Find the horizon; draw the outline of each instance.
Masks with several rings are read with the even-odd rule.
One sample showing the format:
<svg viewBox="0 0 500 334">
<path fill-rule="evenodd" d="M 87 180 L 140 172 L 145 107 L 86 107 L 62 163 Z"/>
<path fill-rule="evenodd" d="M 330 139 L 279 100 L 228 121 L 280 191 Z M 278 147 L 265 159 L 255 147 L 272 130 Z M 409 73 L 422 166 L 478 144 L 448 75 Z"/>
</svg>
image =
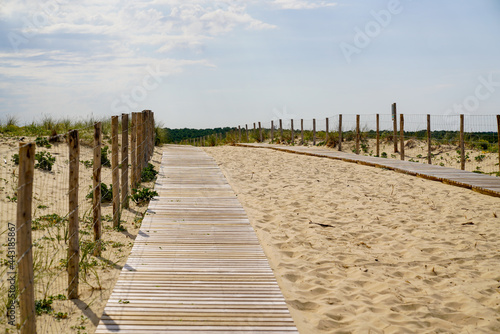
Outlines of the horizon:
<svg viewBox="0 0 500 334">
<path fill-rule="evenodd" d="M 339 114 L 354 115 L 391 114 L 391 103 L 397 102 L 399 113 L 411 115 L 492 115 L 500 113 L 500 45 L 494 42 L 500 31 L 500 3 L 494 0 L 433 2 L 404 0 L 360 1 L 253 0 L 244 2 L 235 0 L 145 0 L 140 2 L 101 4 L 88 1 L 76 4 L 63 0 L 51 0 L 43 4 L 5 0 L 0 6 L 0 79 L 0 121 L 13 114 L 22 123 L 39 120 L 48 115 L 56 119 L 67 117 L 79 119 L 100 118 L 148 109 L 155 112 L 156 119 L 169 128 L 199 128 L 232 127 L 277 119 L 321 119 Z"/>
</svg>

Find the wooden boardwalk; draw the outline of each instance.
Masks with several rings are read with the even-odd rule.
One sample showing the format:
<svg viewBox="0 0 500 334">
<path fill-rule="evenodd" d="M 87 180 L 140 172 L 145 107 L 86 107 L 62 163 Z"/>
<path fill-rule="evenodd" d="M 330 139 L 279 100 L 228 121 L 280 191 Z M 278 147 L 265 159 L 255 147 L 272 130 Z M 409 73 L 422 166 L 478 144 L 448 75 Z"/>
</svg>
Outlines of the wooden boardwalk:
<svg viewBox="0 0 500 334">
<path fill-rule="evenodd" d="M 481 174 L 450 168 L 413 162 L 359 155 L 323 148 L 299 146 L 289 146 L 266 144 L 260 144 L 250 143 L 248 144 L 236 144 L 240 146 L 258 148 L 266 148 L 293 153 L 330 158 L 344 161 L 393 170 L 399 172 L 424 178 L 466 188 L 489 195 L 500 197 L 500 178 L 488 175 Z"/>
<path fill-rule="evenodd" d="M 152 201 L 130 254 L 111 295 L 95 333 L 208 333 L 298 333 L 265 255 L 242 207 L 214 160 L 200 149 L 189 146 L 167 146 L 164 152 L 159 176 L 155 188 L 160 197 Z"/>
</svg>

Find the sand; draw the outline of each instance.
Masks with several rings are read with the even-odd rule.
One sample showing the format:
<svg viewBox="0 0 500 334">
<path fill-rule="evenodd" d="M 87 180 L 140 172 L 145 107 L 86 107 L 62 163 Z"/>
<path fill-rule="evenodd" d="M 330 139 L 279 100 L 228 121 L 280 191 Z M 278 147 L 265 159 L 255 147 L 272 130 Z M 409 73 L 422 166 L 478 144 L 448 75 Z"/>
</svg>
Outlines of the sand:
<svg viewBox="0 0 500 334">
<path fill-rule="evenodd" d="M 492 333 L 500 331 L 500 199 L 476 193 L 469 190 L 376 168 L 323 158 L 298 155 L 271 150 L 225 146 L 205 149 L 218 163 L 248 214 L 274 271 L 299 331 L 304 334 L 319 333 Z"/>
</svg>

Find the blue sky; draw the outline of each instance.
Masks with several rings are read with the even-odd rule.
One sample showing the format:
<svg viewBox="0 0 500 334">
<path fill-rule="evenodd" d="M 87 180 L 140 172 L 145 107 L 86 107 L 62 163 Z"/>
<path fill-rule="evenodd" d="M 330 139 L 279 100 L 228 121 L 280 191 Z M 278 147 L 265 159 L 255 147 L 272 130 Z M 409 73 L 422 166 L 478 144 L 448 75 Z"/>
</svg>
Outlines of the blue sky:
<svg viewBox="0 0 500 334">
<path fill-rule="evenodd" d="M 277 117 L 322 118 L 338 114 L 361 114 L 390 113 L 391 103 L 397 102 L 399 111 L 406 114 L 454 115 L 460 113 L 479 115 L 500 113 L 500 1 L 496 0 L 420 0 L 309 1 L 305 0 L 148 0 L 136 1 L 2 0 L 0 7 L 0 121 L 13 114 L 24 124 L 45 116 L 82 118 L 107 116 L 150 108 L 167 127 L 201 127 L 235 126 L 258 121 L 267 122 Z"/>
</svg>

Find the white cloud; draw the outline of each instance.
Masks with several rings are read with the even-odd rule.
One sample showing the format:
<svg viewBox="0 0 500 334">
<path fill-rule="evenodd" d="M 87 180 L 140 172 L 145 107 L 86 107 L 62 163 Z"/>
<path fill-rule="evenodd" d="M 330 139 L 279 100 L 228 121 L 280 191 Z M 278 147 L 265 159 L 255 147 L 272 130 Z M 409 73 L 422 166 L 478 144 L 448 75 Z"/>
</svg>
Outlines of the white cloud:
<svg viewBox="0 0 500 334">
<path fill-rule="evenodd" d="M 44 2 L 32 0 L 0 0 L 0 18 L 7 24 L 9 36 L 14 36 L 14 44 L 0 44 L 0 79 L 10 85 L 0 87 L 0 101 L 7 97 L 12 101 L 19 100 L 19 108 L 36 113 L 42 109 L 54 111 L 65 103 L 80 103 L 75 111 L 95 110 L 99 103 L 109 112 L 109 100 L 129 91 L 141 83 L 149 67 L 160 68 L 162 73 L 167 76 L 183 72 L 187 67 L 214 67 L 209 61 L 203 58 L 202 51 L 206 42 L 239 28 L 256 31 L 276 28 L 250 15 L 245 5 L 249 2 L 238 0 L 111 0 L 107 1 L 91 0 L 75 2 L 68 0 L 48 0 Z M 6 102 L 0 102 L 0 112 L 7 107 Z"/>
<path fill-rule="evenodd" d="M 299 0 L 274 0 L 272 4 L 279 6 L 280 8 L 287 9 L 293 9 L 297 10 L 308 9 L 314 9 L 318 8 L 335 6 L 338 4 L 328 1 L 319 1 Z"/>
</svg>

